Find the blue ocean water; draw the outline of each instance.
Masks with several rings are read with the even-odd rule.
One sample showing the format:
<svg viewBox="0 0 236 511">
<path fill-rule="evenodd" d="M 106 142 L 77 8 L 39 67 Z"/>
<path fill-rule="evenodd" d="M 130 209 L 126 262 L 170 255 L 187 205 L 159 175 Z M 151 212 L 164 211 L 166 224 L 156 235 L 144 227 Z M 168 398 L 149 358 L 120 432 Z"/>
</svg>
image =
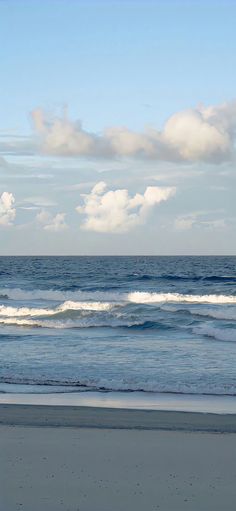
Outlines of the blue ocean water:
<svg viewBox="0 0 236 511">
<path fill-rule="evenodd" d="M 236 257 L 131 257 L 0 257 L 0 391 L 45 392 L 73 392 L 95 390 L 160 392 L 236 395 Z"/>
</svg>

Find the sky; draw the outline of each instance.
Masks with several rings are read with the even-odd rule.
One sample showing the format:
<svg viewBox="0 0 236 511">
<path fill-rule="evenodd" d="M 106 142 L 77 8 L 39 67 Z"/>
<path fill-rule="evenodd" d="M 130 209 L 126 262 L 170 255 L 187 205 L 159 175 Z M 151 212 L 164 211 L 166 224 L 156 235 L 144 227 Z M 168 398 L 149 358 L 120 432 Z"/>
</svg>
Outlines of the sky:
<svg viewBox="0 0 236 511">
<path fill-rule="evenodd" d="M 128 254 L 173 255 L 213 255 L 236 254 L 236 165 L 235 150 L 236 128 L 236 37 L 235 33 L 236 1 L 230 0 L 0 0 L 0 55 L 1 69 L 0 92 L 0 255 L 124 255 Z"/>
</svg>

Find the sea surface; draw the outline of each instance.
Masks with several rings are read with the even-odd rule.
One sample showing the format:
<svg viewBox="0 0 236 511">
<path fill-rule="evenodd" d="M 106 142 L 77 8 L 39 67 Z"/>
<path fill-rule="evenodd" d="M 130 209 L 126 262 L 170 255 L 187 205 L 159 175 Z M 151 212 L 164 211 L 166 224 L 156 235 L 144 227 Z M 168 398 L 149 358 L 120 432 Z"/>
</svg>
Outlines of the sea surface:
<svg viewBox="0 0 236 511">
<path fill-rule="evenodd" d="M 0 257 L 0 392 L 26 392 L 38 393 L 106 391 L 134 391 L 183 394 L 236 395 L 236 257 L 130 257 Z"/>
</svg>

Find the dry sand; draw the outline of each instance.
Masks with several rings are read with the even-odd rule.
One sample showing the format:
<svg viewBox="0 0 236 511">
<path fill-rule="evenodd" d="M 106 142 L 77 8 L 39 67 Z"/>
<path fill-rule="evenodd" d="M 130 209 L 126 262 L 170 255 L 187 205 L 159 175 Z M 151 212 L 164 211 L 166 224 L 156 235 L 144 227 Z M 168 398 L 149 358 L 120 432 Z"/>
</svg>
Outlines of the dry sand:
<svg viewBox="0 0 236 511">
<path fill-rule="evenodd" d="M 212 414 L 194 414 L 170 412 L 149 412 L 82 408 L 78 411 L 72 407 L 47 407 L 12 405 L 0 405 L 0 445 L 1 459 L 0 463 L 1 477 L 0 511 L 152 511 L 156 510 L 169 511 L 224 511 L 236 511 L 236 434 L 221 431 L 235 431 L 236 416 L 216 416 Z M 222 433 L 214 433 L 209 431 L 217 430 Z"/>
</svg>

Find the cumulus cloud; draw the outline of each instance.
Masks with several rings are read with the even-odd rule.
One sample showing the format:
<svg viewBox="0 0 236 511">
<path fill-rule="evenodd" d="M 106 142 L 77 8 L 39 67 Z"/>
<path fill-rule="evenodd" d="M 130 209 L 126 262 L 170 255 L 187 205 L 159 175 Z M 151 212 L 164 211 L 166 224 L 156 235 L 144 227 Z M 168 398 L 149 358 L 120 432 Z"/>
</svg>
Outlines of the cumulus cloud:
<svg viewBox="0 0 236 511">
<path fill-rule="evenodd" d="M 16 215 L 16 210 L 14 206 L 15 199 L 12 193 L 7 192 L 3 192 L 0 198 L 0 225 L 5 226 L 10 226 L 12 225 Z"/>
<path fill-rule="evenodd" d="M 107 190 L 107 186 L 105 182 L 101 181 L 94 186 L 89 194 L 81 194 L 84 204 L 76 208 L 78 213 L 85 215 L 85 219 L 82 228 L 86 230 L 101 232 L 126 232 L 130 230 L 134 227 L 145 222 L 149 213 L 152 208 L 161 202 L 165 201 L 175 194 L 175 188 L 169 187 L 148 186 L 143 194 L 138 193 L 130 197 L 127 189 Z"/>
<path fill-rule="evenodd" d="M 112 153 L 107 144 L 106 138 L 87 132 L 83 129 L 80 121 L 73 122 L 69 121 L 66 117 L 49 119 L 41 109 L 36 109 L 32 113 L 33 122 L 37 132 L 41 136 L 42 144 L 42 148 L 46 153 L 63 155 L 65 156 L 69 155 L 88 156 L 107 156 Z"/>
<path fill-rule="evenodd" d="M 61 231 L 67 228 L 67 225 L 65 221 L 65 213 L 58 213 L 54 216 L 45 210 L 41 210 L 37 215 L 36 218 L 38 222 L 42 225 L 44 230 L 48 231 L 57 232 Z"/>
<path fill-rule="evenodd" d="M 72 122 L 65 116 L 61 118 L 48 118 L 41 109 L 35 110 L 32 115 L 36 131 L 41 138 L 41 148 L 45 153 L 61 155 L 101 157 L 143 157 L 165 161 L 210 162 L 219 163 L 230 160 L 234 151 L 236 124 L 236 101 L 220 105 L 204 107 L 203 105 L 176 113 L 167 120 L 162 130 L 149 129 L 141 133 L 134 132 L 125 127 L 113 127 L 98 135 L 84 130 L 80 122 Z"/>
<path fill-rule="evenodd" d="M 219 162 L 229 158 L 233 149 L 234 136 L 234 131 L 236 124 L 236 111 L 235 109 L 234 130 L 229 116 L 227 124 L 226 122 L 228 106 L 225 106 L 225 109 L 217 107 L 208 108 L 200 107 L 194 110 L 189 110 L 175 114 L 168 120 L 164 128 L 163 137 L 167 144 L 176 150 L 177 154 L 184 160 L 191 161 L 210 161 Z"/>
</svg>

